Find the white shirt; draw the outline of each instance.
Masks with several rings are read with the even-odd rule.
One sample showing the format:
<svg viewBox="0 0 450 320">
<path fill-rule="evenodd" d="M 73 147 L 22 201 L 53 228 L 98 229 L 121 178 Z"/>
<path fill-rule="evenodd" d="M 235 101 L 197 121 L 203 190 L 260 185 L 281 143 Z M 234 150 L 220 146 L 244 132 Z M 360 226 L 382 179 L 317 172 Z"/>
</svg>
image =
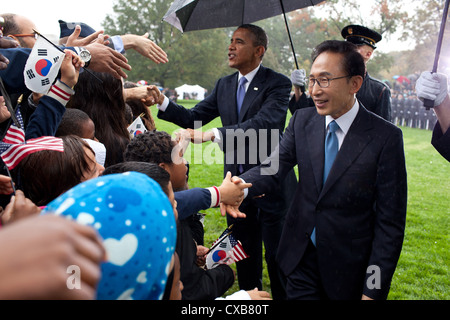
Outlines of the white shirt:
<svg viewBox="0 0 450 320">
<path fill-rule="evenodd" d="M 359 111 L 359 104 L 357 99 L 355 99 L 355 102 L 352 108 L 346 113 L 337 119 L 335 119 L 332 117 L 328 115 L 326 116 L 325 129 L 328 134 L 328 126 L 334 119 L 339 126 L 339 128 L 336 132 L 336 135 L 338 139 L 339 145 L 339 149 L 341 148 L 343 141 Z"/>
<path fill-rule="evenodd" d="M 246 73 L 245 77 L 247 80 L 247 81 L 244 86 L 245 86 L 245 91 L 247 92 L 249 86 L 252 81 L 256 75 L 259 70 L 261 66 L 261 63 L 259 66 L 247 74 Z M 221 140 L 221 136 L 219 131 L 217 128 L 213 128 L 212 130 L 214 134 L 215 137 L 214 140 L 215 143 L 219 143 Z M 243 76 L 239 71 L 238 80 L 238 84 L 240 80 Z"/>
<path fill-rule="evenodd" d="M 328 126 L 334 119 L 339 126 L 339 129 L 335 132 L 338 139 L 339 145 L 339 149 L 341 148 L 343 141 L 357 115 L 359 111 L 359 102 L 355 97 L 355 102 L 352 108 L 346 113 L 337 119 L 335 119 L 328 115 L 326 116 L 325 129 L 328 134 Z M 248 189 L 244 189 L 244 200 L 248 194 Z M 245 183 L 245 181 L 241 178 L 242 182 Z"/>
<path fill-rule="evenodd" d="M 250 84 L 254 78 L 256 74 L 259 70 L 261 65 L 258 66 L 258 67 L 246 75 L 244 76 L 246 77 L 248 81 L 245 85 L 246 92 Z M 165 112 L 167 108 L 169 103 L 169 100 L 165 95 L 163 103 L 161 105 L 157 104 L 158 109 L 163 112 Z M 220 136 L 217 129 L 214 129 L 217 131 L 214 131 L 215 135 L 215 142 L 218 142 L 217 138 L 218 139 L 220 140 Z M 238 81 L 240 80 L 240 79 L 243 75 L 239 72 Z"/>
</svg>

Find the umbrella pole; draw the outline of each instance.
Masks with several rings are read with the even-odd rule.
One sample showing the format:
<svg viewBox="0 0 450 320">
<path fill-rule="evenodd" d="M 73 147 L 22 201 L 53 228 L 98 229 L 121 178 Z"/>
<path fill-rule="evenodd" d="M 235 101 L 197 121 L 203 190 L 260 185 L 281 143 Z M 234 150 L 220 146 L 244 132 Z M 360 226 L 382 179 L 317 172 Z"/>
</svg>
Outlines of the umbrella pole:
<svg viewBox="0 0 450 320">
<path fill-rule="evenodd" d="M 292 39 L 286 15 L 284 7 L 283 2 L 284 1 L 280 0 L 280 3 L 283 14 L 284 19 L 287 31 L 289 38 L 290 43 L 293 54 L 296 67 L 296 69 L 299 69 L 294 48 Z"/>
<path fill-rule="evenodd" d="M 449 5 L 450 0 L 446 0 L 442 19 L 440 29 L 435 56 L 435 58 L 433 67 L 432 72 L 433 73 L 437 72 L 440 54 L 442 45 L 445 28 L 448 13 Z M 426 108 L 426 110 L 430 110 L 434 105 L 434 101 L 433 101 L 429 99 L 424 99 L 424 105 Z"/>
<path fill-rule="evenodd" d="M 293 54 L 294 59 L 297 71 L 299 68 L 297 60 L 293 43 L 289 27 L 285 11 L 284 7 L 283 2 L 284 1 L 280 0 L 280 4 L 282 9 L 284 19 L 288 35 L 291 47 Z M 305 86 L 301 86 L 301 90 L 304 94 L 305 90 Z"/>
</svg>

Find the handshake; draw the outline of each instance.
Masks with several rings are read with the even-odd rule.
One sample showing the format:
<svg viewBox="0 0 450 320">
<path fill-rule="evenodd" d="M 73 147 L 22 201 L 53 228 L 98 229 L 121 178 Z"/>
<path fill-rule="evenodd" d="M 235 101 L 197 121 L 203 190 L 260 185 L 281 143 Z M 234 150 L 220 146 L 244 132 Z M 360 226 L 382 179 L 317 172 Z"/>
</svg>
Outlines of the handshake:
<svg viewBox="0 0 450 320">
<path fill-rule="evenodd" d="M 250 188 L 253 185 L 250 183 L 246 183 L 238 177 L 233 177 L 229 171 L 222 183 L 218 188 L 220 196 L 220 210 L 223 217 L 228 213 L 231 217 L 236 218 L 245 218 L 246 216 L 244 213 L 240 212 L 239 208 L 246 196 L 246 189 Z"/>
</svg>

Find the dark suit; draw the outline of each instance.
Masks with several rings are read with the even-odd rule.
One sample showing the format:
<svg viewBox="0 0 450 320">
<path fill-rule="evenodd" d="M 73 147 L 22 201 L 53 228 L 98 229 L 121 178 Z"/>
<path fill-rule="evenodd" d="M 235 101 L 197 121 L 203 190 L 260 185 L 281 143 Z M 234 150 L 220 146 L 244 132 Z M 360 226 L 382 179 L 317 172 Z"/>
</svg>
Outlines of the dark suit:
<svg viewBox="0 0 450 320">
<path fill-rule="evenodd" d="M 218 80 L 212 93 L 190 110 L 171 102 L 165 112 L 159 112 L 158 117 L 165 120 L 170 121 L 184 128 L 194 128 L 194 121 L 201 121 L 204 126 L 217 117 L 221 118 L 223 127 L 218 129 L 221 134 L 221 141 L 220 146 L 224 153 L 224 176 L 228 170 L 234 175 L 240 175 L 239 164 L 243 164 L 244 171 L 258 165 L 269 156 L 278 144 L 285 127 L 289 95 L 292 85 L 288 78 L 267 68 L 261 66 L 247 90 L 239 116 L 236 105 L 236 94 L 238 82 L 238 72 Z M 228 217 L 228 222 L 234 224 L 233 233 L 242 243 L 245 250 L 250 257 L 237 264 L 240 285 L 241 289 L 250 290 L 256 287 L 262 288 L 262 237 L 265 243 L 266 255 L 274 298 L 284 298 L 283 284 L 276 284 L 280 282 L 274 279 L 276 271 L 275 262 L 275 255 L 286 211 L 295 187 L 296 179 L 293 169 L 283 183 L 273 192 L 260 199 L 249 199 L 242 204 L 241 211 L 247 213 L 247 219 L 235 221 Z M 243 143 L 235 143 L 244 140 L 245 133 L 252 137 Z M 262 227 L 254 226 L 261 223 Z M 243 159 L 238 158 L 243 155 Z"/>
<path fill-rule="evenodd" d="M 249 197 L 267 192 L 281 181 L 288 170 L 297 164 L 299 169 L 299 180 L 294 199 L 287 215 L 277 257 L 284 273 L 289 277 L 294 274 L 311 245 L 310 235 L 316 227 L 317 246 L 314 250 L 317 257 L 318 274 L 327 297 L 333 299 L 360 299 L 363 294 L 376 299 L 385 299 L 389 291 L 390 283 L 401 251 L 405 227 L 407 196 L 407 184 L 402 132 L 399 128 L 361 107 L 341 146 L 327 180 L 322 188 L 324 160 L 325 117 L 318 115 L 314 108 L 306 108 L 295 112 L 280 144 L 279 153 L 279 171 L 271 176 L 260 176 L 260 168 L 254 168 L 240 177 L 254 185 L 249 189 Z M 366 283 L 372 274 L 367 272 L 368 266 L 377 266 L 381 269 L 380 289 L 369 289 Z M 277 152 L 267 160 L 276 159 Z"/>
</svg>

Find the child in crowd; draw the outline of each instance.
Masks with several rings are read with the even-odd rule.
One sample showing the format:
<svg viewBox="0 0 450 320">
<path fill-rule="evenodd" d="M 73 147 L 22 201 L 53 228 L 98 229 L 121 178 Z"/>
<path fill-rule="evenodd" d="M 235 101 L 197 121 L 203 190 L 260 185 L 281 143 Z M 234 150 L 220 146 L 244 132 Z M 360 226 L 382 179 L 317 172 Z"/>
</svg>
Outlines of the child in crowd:
<svg viewBox="0 0 450 320">
<path fill-rule="evenodd" d="M 97 163 L 103 166 L 105 165 L 106 153 L 106 148 L 104 144 L 99 142 L 95 136 L 95 125 L 94 123 L 87 113 L 79 109 L 68 108 L 64 114 L 55 135 L 57 137 L 61 137 L 67 135 L 75 135 L 80 137 L 84 139 L 94 151 Z"/>
<path fill-rule="evenodd" d="M 45 150 L 30 154 L 21 161 L 18 166 L 11 171 L 17 188 L 23 190 L 25 196 L 34 202 L 37 206 L 44 206 L 63 193 L 81 182 L 97 177 L 103 172 L 104 167 L 98 164 L 95 159 L 95 153 L 87 143 L 82 138 L 72 135 L 61 137 L 63 141 L 64 152 L 49 150 Z"/>
<path fill-rule="evenodd" d="M 94 227 L 100 235 L 107 254 L 107 261 L 101 264 L 101 277 L 97 290 L 97 299 L 102 300 L 130 299 L 137 300 L 157 300 L 162 299 L 172 265 L 176 242 L 176 222 L 171 203 L 157 182 L 142 173 L 134 172 L 129 172 L 122 174 L 113 174 L 92 179 L 76 186 L 53 201 L 43 210 L 42 214 L 55 214 L 67 217 L 81 224 Z M 80 273 L 83 282 L 83 269 Z M 75 277 L 73 285 L 78 282 Z"/>
<path fill-rule="evenodd" d="M 233 270 L 227 265 L 222 265 L 210 270 L 206 270 L 197 265 L 197 259 L 199 255 L 203 255 L 208 249 L 197 245 L 193 238 L 191 230 L 187 220 L 178 220 L 178 231 L 176 251 L 180 259 L 181 277 L 181 281 L 183 284 L 183 293 L 182 295 L 184 300 L 211 300 L 222 295 L 231 287 L 234 282 L 235 278 Z M 144 173 L 158 181 L 162 180 L 159 176 L 171 178 L 168 182 L 161 182 L 163 190 L 166 189 L 170 199 L 173 192 L 170 185 L 172 180 L 172 175 L 167 176 L 167 171 L 155 163 L 130 161 L 115 165 L 106 169 L 104 174 L 123 172 L 136 171 Z M 177 202 L 173 200 L 174 208 Z"/>
</svg>

